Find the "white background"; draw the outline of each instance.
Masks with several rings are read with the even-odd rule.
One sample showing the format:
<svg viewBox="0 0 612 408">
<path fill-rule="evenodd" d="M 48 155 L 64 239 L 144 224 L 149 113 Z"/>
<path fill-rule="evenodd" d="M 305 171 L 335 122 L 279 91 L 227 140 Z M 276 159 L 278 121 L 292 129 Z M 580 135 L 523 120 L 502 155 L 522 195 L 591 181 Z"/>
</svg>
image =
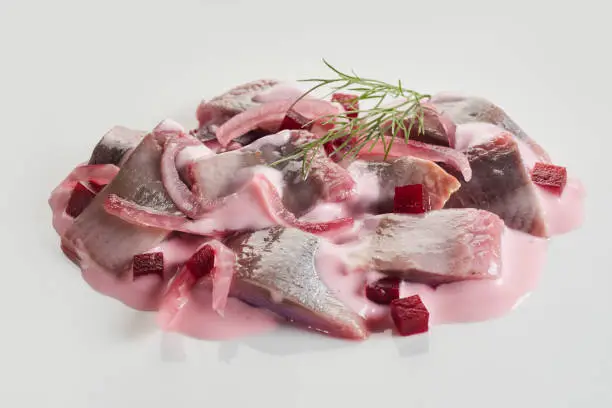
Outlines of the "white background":
<svg viewBox="0 0 612 408">
<path fill-rule="evenodd" d="M 594 407 L 612 407 L 612 270 L 610 128 L 612 73 L 610 42 L 612 32 L 606 0 L 583 0 L 578 2 L 442 0 L 400 1 L 241 1 L 237 0 L 183 1 L 32 1 L 0 0 L 0 129 L 2 148 L 2 243 L 0 305 L 0 407 L 202 407 L 206 406 L 337 407 Z M 210 97 L 236 84 L 263 77 L 296 79 L 324 74 L 322 56 L 342 68 L 387 80 L 398 79 L 421 91 L 459 90 L 487 97 L 501 105 L 573 175 L 582 178 L 589 192 L 585 227 L 553 241 L 540 287 L 516 310 L 502 319 L 476 324 L 435 327 L 427 339 L 376 337 L 362 344 L 349 344 L 290 330 L 261 337 L 220 344 L 161 334 L 149 317 L 93 292 L 60 252 L 46 201 L 52 188 L 78 163 L 86 160 L 99 137 L 115 124 L 147 130 L 164 118 L 191 115 L 200 97 Z"/>
</svg>

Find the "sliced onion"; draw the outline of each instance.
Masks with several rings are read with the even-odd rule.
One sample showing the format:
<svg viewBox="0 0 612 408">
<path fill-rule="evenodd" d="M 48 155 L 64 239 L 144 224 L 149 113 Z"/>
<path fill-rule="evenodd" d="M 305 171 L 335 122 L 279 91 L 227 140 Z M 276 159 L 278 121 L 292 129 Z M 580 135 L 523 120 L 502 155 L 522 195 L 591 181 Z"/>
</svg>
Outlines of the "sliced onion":
<svg viewBox="0 0 612 408">
<path fill-rule="evenodd" d="M 463 153 L 447 147 L 437 146 L 410 140 L 406 143 L 404 140 L 396 139 L 386 136 L 383 141 L 377 141 L 372 145 L 367 145 L 359 152 L 358 156 L 366 160 L 379 159 L 385 156 L 386 148 L 392 143 L 387 158 L 396 158 L 406 156 L 410 156 L 432 161 L 445 163 L 461 172 L 466 182 L 471 180 L 472 174 L 472 170 L 469 162 L 467 158 Z"/>
<path fill-rule="evenodd" d="M 161 174 L 164 187 L 175 205 L 186 215 L 192 218 L 196 218 L 205 210 L 196 196 L 181 179 L 178 172 L 176 160 L 177 156 L 184 148 L 193 145 L 184 139 L 171 138 L 165 143 L 161 161 Z"/>
<path fill-rule="evenodd" d="M 257 128 L 262 124 L 278 123 L 279 126 L 290 107 L 291 108 L 308 119 L 312 120 L 339 113 L 340 109 L 335 105 L 328 101 L 312 99 L 303 99 L 294 104 L 294 100 L 288 99 L 269 102 L 254 108 L 249 109 L 242 113 L 235 116 L 226 122 L 217 129 L 217 139 L 222 146 L 226 146 L 233 140 Z"/>
<path fill-rule="evenodd" d="M 253 179 L 254 183 L 259 187 L 257 190 L 259 197 L 270 217 L 277 223 L 281 225 L 293 227 L 315 234 L 323 233 L 352 227 L 354 221 L 353 218 L 345 218 L 324 222 L 311 222 L 298 220 L 295 215 L 286 209 L 283 204 L 281 198 L 278 194 L 273 184 L 265 177 L 261 175 L 255 175 Z"/>
</svg>

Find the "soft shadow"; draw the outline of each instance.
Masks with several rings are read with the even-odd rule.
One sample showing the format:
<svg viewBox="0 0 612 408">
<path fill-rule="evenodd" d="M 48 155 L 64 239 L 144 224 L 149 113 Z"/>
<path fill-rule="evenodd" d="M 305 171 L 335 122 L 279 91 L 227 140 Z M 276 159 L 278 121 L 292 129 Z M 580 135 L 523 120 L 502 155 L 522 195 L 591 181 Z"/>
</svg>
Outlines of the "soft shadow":
<svg viewBox="0 0 612 408">
<path fill-rule="evenodd" d="M 119 332 L 128 340 L 138 340 L 153 334 L 157 333 L 159 329 L 155 322 L 155 312 L 151 312 L 133 311 L 129 317 L 121 325 Z"/>
<path fill-rule="evenodd" d="M 182 362 L 186 361 L 186 355 L 185 348 L 184 344 L 185 336 L 177 333 L 171 332 L 163 332 L 161 339 L 160 351 L 162 361 L 167 362 Z"/>
<path fill-rule="evenodd" d="M 284 356 L 316 352 L 322 352 L 341 348 L 356 347 L 360 346 L 362 342 L 335 338 L 319 333 L 291 327 L 284 327 L 269 333 L 230 341 L 224 341 L 220 342 L 219 353 L 219 360 L 230 363 L 237 355 L 240 347 L 248 347 L 252 349 L 269 355 L 280 356 Z"/>
<path fill-rule="evenodd" d="M 183 126 L 188 130 L 196 128 L 198 124 L 196 117 L 196 110 L 200 101 L 200 100 L 194 101 L 190 104 L 185 104 L 181 107 L 177 109 L 169 114 L 168 118 L 173 120 L 177 122 Z"/>
<path fill-rule="evenodd" d="M 240 346 L 240 341 L 234 340 L 227 340 L 225 341 L 220 341 L 218 352 L 218 356 L 219 360 L 226 363 L 230 363 L 233 359 L 234 360 L 238 353 Z"/>
<path fill-rule="evenodd" d="M 398 355 L 401 357 L 412 357 L 414 356 L 428 354 L 430 350 L 430 337 L 429 333 L 424 333 L 422 334 L 405 337 L 394 335 L 393 340 L 398 351 Z"/>
</svg>

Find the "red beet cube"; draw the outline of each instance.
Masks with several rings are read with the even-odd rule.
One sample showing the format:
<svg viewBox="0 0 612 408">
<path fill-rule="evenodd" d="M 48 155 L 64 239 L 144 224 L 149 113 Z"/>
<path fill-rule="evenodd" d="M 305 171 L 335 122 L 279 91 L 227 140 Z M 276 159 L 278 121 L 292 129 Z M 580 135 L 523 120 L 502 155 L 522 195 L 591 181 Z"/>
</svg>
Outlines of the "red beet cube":
<svg viewBox="0 0 612 408">
<path fill-rule="evenodd" d="M 567 171 L 565 167 L 537 162 L 533 170 L 531 177 L 534 183 L 547 189 L 556 194 L 560 195 L 563 191 L 567 182 Z"/>
<path fill-rule="evenodd" d="M 74 218 L 78 217 L 91 202 L 95 196 L 95 193 L 88 189 L 85 185 L 81 183 L 77 183 L 73 190 L 69 199 L 68 204 L 66 208 L 66 213 Z"/>
<path fill-rule="evenodd" d="M 133 274 L 134 278 L 141 276 L 152 274 L 156 274 L 163 277 L 164 264 L 163 253 L 161 252 L 156 252 L 154 253 L 148 253 L 136 255 L 133 258 L 133 266 L 132 264 Z"/>
<path fill-rule="evenodd" d="M 337 161 L 341 161 L 351 150 L 355 145 L 357 139 L 350 136 L 342 136 L 324 144 L 324 149 L 327 155 L 331 156 L 332 160 Z"/>
<path fill-rule="evenodd" d="M 358 117 L 359 103 L 358 96 L 356 95 L 340 93 L 334 93 L 332 96 L 332 102 L 336 102 L 341 104 L 346 112 L 348 117 L 355 119 Z"/>
<path fill-rule="evenodd" d="M 429 325 L 429 312 L 418 295 L 414 295 L 409 297 L 395 300 L 391 302 L 390 310 L 392 319 L 396 327 L 398 333 L 403 336 L 407 336 L 420 333 L 427 332 Z"/>
<path fill-rule="evenodd" d="M 289 110 L 283 120 L 280 127 L 279 131 L 286 130 L 301 130 L 299 129 L 307 130 L 311 130 L 312 125 L 308 119 L 294 110 Z"/>
<path fill-rule="evenodd" d="M 388 305 L 394 300 L 398 299 L 400 295 L 400 278 L 387 277 L 371 283 L 366 286 L 366 297 L 370 300 L 378 304 Z"/>
<path fill-rule="evenodd" d="M 428 198 L 426 195 L 422 184 L 410 185 L 400 186 L 395 188 L 394 203 L 394 213 L 417 214 L 423 214 L 431 209 Z"/>
<path fill-rule="evenodd" d="M 210 245 L 206 245 L 201 248 L 187 261 L 185 265 L 196 279 L 200 279 L 210 273 L 214 267 L 215 263 L 215 251 Z"/>
</svg>

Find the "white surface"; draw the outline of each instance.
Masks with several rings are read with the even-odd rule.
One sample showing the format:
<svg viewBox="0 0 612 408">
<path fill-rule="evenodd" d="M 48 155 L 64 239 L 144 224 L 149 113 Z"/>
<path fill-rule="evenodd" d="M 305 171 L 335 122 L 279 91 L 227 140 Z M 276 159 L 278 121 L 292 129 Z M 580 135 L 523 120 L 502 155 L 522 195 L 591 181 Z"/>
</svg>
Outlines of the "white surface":
<svg viewBox="0 0 612 408">
<path fill-rule="evenodd" d="M 612 33 L 605 0 L 583 0 L 564 7 L 553 1 L 355 1 L 205 1 L 0 1 L 0 111 L 2 115 L 2 263 L 0 377 L 0 407 L 194 407 L 199 406 L 354 407 L 612 407 L 612 280 L 610 218 L 610 92 L 612 88 L 609 43 Z M 548 264 L 539 289 L 506 318 L 477 324 L 434 327 L 427 340 L 376 337 L 362 344 L 348 344 L 289 330 L 267 336 L 228 343 L 205 342 L 161 334 L 148 317 L 91 291 L 59 250 L 46 201 L 52 188 L 78 163 L 85 160 L 100 136 L 115 124 L 148 130 L 163 118 L 193 109 L 201 96 L 212 96 L 235 84 L 262 77 L 299 78 L 324 74 L 321 56 L 344 68 L 391 81 L 401 76 L 404 83 L 423 91 L 460 90 L 488 97 L 505 108 L 522 127 L 545 146 L 556 161 L 584 180 L 588 190 L 587 221 L 582 229 L 552 241 Z"/>
</svg>

